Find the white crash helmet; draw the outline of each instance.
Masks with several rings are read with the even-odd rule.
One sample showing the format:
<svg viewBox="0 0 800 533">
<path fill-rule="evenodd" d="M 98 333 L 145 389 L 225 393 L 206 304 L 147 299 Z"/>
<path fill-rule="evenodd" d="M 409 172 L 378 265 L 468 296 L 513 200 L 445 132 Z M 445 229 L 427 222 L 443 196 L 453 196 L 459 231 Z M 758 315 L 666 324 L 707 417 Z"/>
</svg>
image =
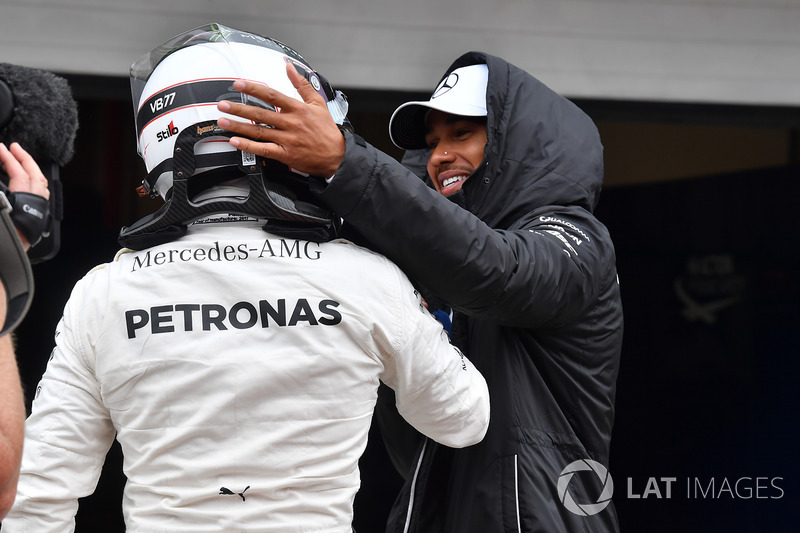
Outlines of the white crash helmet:
<svg viewBox="0 0 800 533">
<path fill-rule="evenodd" d="M 280 183 L 301 178 L 284 165 L 236 150 L 228 141 L 233 134 L 216 127 L 216 121 L 224 116 L 232 120 L 244 119 L 220 112 L 216 104 L 222 100 L 236 101 L 273 110 L 271 105 L 234 90 L 231 84 L 238 79 L 265 84 L 291 97 L 302 100 L 286 74 L 286 64 L 291 63 L 323 97 L 335 122 L 343 129 L 350 129 L 346 116 L 348 107 L 346 98 L 341 91 L 334 91 L 325 78 L 313 70 L 303 57 L 285 44 L 266 37 L 213 23 L 180 34 L 140 58 L 131 65 L 130 76 L 138 152 L 143 159 L 148 173 L 139 190 L 140 195 L 160 196 L 167 202 L 179 203 L 182 221 L 171 215 L 166 222 L 154 223 L 153 218 L 164 218 L 164 209 L 131 227 L 123 228 L 122 237 L 135 231 L 148 232 L 160 231 L 164 225 L 185 224 L 212 212 L 236 212 L 312 223 L 324 221 L 328 215 L 321 215 L 317 207 L 300 201 Z M 176 197 L 176 182 L 194 177 L 193 184 L 202 183 L 206 186 L 236 178 L 232 171 L 237 169 L 244 176 L 258 173 L 267 194 L 245 206 L 203 204 L 202 208 L 188 200 L 188 191 L 182 189 Z"/>
<path fill-rule="evenodd" d="M 222 113 L 216 108 L 220 100 L 238 101 L 273 109 L 269 105 L 241 94 L 232 88 L 233 80 L 242 79 L 267 85 L 291 97 L 302 100 L 285 73 L 286 62 L 291 62 L 306 77 L 325 99 L 336 124 L 346 126 L 347 100 L 340 91 L 333 91 L 327 81 L 312 69 L 302 56 L 291 48 L 273 39 L 215 24 L 209 24 L 178 35 L 134 62 L 130 70 L 130 77 L 139 155 L 144 159 L 148 174 L 159 168 L 164 171 L 164 162 L 172 158 L 178 133 L 199 123 L 214 121 L 223 116 L 233 120 L 243 119 Z M 211 137 L 201 140 L 194 150 L 198 154 L 205 154 L 236 151 L 225 138 Z M 145 185 L 165 199 L 171 185 L 171 172 L 165 171 L 150 177 Z"/>
</svg>

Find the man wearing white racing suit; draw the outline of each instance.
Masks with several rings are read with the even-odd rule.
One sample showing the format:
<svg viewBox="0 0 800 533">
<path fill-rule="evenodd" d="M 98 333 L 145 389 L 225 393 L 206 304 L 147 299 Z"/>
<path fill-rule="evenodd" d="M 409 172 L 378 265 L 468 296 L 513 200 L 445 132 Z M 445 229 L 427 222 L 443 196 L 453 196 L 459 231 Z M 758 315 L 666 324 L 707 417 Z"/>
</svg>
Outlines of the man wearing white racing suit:
<svg viewBox="0 0 800 533">
<path fill-rule="evenodd" d="M 108 450 L 115 437 L 121 445 L 125 477 L 123 512 L 128 532 L 351 532 L 354 498 L 359 486 L 358 460 L 366 445 L 380 380 L 396 390 L 398 410 L 417 429 L 446 446 L 465 447 L 481 441 L 489 423 L 489 399 L 485 381 L 469 360 L 453 346 L 403 272 L 382 256 L 335 237 L 336 218 L 299 196 L 307 182 L 262 160 L 261 168 L 231 179 L 244 165 L 226 166 L 227 157 L 240 158 L 209 124 L 217 117 L 184 116 L 200 108 L 214 114 L 216 105 L 203 105 L 215 79 L 260 79 L 270 74 L 269 85 L 287 87 L 284 61 L 296 62 L 317 82 L 317 76 L 291 48 L 266 38 L 253 45 L 253 35 L 212 24 L 177 37 L 149 54 L 145 76 L 140 62 L 132 66 L 132 77 L 155 85 L 134 90 L 140 147 L 149 171 L 145 186 L 168 200 L 163 209 L 120 232 L 124 247 L 110 263 L 97 266 L 75 285 L 55 333 L 56 346 L 37 390 L 28 423 L 17 499 L 2 532 L 73 532 L 78 499 L 94 492 Z M 180 156 L 199 139 L 220 153 L 196 148 L 197 160 L 187 163 Z M 159 132 L 172 136 L 172 147 L 159 162 Z M 236 72 L 213 72 L 218 55 L 227 68 L 236 62 Z M 144 116 L 159 97 L 166 105 L 154 116 Z M 183 172 L 185 164 L 216 168 L 208 172 Z M 180 76 L 200 86 L 181 92 Z M 267 73 L 238 71 L 254 63 Z M 195 195 L 191 181 L 208 177 Z M 180 63 L 201 71 L 181 72 Z M 265 68 L 276 57 L 280 68 Z M 163 88 L 175 93 L 169 103 Z"/>
</svg>

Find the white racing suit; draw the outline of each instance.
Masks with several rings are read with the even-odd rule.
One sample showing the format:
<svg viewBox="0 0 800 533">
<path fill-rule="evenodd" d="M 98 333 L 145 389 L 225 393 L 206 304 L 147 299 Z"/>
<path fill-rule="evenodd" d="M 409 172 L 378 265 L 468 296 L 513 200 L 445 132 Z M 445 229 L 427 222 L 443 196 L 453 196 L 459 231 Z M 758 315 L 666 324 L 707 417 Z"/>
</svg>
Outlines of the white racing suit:
<svg viewBox="0 0 800 533">
<path fill-rule="evenodd" d="M 429 314 L 405 275 L 384 257 L 342 240 L 320 244 L 265 234 L 259 222 L 223 219 L 191 225 L 185 238 L 142 251 L 121 250 L 112 262 L 96 267 L 75 285 L 55 334 L 56 346 L 37 390 L 28 422 L 17 502 L 2 526 L 2 532 L 63 533 L 73 531 L 78 499 L 94 492 L 106 454 L 115 437 L 121 443 L 127 480 L 122 504 L 128 532 L 351 532 L 353 500 L 360 484 L 358 460 L 365 448 L 380 379 L 396 391 L 399 412 L 417 429 L 447 446 L 464 447 L 480 441 L 488 428 L 489 402 L 485 380 L 466 357 L 451 346 L 440 324 Z"/>
</svg>

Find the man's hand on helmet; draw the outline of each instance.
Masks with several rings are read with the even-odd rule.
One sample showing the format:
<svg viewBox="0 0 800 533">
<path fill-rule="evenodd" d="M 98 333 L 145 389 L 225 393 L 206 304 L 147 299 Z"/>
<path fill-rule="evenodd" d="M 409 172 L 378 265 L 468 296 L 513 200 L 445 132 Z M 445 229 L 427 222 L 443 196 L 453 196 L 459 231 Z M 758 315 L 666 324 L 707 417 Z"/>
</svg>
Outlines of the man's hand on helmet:
<svg viewBox="0 0 800 533">
<path fill-rule="evenodd" d="M 220 118 L 217 124 L 222 128 L 243 136 L 231 138 L 230 143 L 240 150 L 276 160 L 304 173 L 325 178 L 333 176 L 345 155 L 345 142 L 341 132 L 331 116 L 324 98 L 288 63 L 287 74 L 304 101 L 300 101 L 264 85 L 240 80 L 234 83 L 235 89 L 271 104 L 281 111 L 277 113 L 261 108 L 228 101 L 220 101 L 217 108 L 223 112 L 250 120 L 255 124 Z"/>
</svg>

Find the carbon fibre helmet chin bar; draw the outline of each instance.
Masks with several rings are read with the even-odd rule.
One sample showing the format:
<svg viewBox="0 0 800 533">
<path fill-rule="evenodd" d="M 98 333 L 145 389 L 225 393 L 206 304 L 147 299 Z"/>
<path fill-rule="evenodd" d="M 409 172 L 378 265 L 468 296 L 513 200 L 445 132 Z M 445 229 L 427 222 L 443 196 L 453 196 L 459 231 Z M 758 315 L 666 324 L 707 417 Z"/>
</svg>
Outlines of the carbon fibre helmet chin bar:
<svg viewBox="0 0 800 533">
<path fill-rule="evenodd" d="M 249 195 L 242 199 L 228 197 L 222 198 L 210 198 L 200 201 L 192 201 L 189 180 L 196 174 L 197 162 L 203 158 L 195 154 L 195 146 L 206 137 L 231 137 L 235 134 L 217 127 L 216 121 L 206 121 L 185 129 L 178 134 L 172 159 L 172 187 L 164 205 L 156 212 L 121 230 L 118 241 L 123 246 L 133 249 L 141 249 L 172 240 L 184 234 L 188 224 L 213 214 L 222 213 L 261 217 L 295 222 L 301 226 L 317 226 L 331 232 L 331 237 L 339 231 L 333 213 L 302 199 L 302 183 L 294 184 L 292 173 L 281 164 L 244 152 L 228 152 L 229 157 L 238 157 L 238 175 L 227 171 L 226 180 L 246 176 L 249 189 Z M 221 162 L 221 155 L 217 155 L 217 163 Z"/>
</svg>

